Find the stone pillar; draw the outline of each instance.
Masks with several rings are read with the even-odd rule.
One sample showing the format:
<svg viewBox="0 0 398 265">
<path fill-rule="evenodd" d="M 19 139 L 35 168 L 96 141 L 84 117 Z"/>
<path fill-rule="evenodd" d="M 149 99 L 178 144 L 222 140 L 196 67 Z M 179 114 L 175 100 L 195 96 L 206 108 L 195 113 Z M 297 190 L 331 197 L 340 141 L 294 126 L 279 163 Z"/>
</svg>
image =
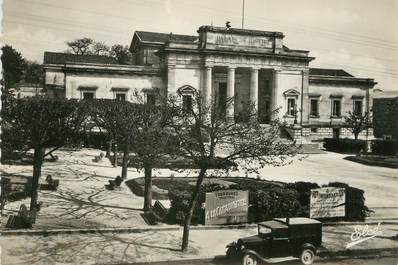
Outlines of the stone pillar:
<svg viewBox="0 0 398 265">
<path fill-rule="evenodd" d="M 258 71 L 260 71 L 256 68 L 252 68 L 251 71 L 250 93 L 250 103 L 252 104 L 253 110 L 257 118 L 258 106 Z"/>
<path fill-rule="evenodd" d="M 309 70 L 307 69 L 302 71 L 302 82 L 301 101 L 301 107 L 300 124 L 308 124 L 309 122 L 309 115 L 310 109 L 309 111 L 310 106 L 309 89 Z"/>
<path fill-rule="evenodd" d="M 228 67 L 227 82 L 227 100 L 226 117 L 228 121 L 233 121 L 234 119 L 234 108 L 235 84 L 235 68 L 231 67 Z"/>
<path fill-rule="evenodd" d="M 279 77 L 280 73 L 279 70 L 274 69 L 273 72 L 273 77 L 271 95 L 271 109 L 272 113 L 271 118 L 274 119 L 281 115 L 279 114 L 281 113 L 275 113 L 274 111 L 280 107 L 278 104 L 278 95 L 279 83 L 278 85 Z M 280 109 L 279 112 L 281 111 Z"/>
<path fill-rule="evenodd" d="M 167 74 L 167 88 L 166 95 L 170 94 L 174 95 L 176 93 L 175 84 L 175 66 L 173 65 L 168 65 Z"/>
<path fill-rule="evenodd" d="M 212 102 L 212 67 L 206 66 L 205 69 L 206 74 L 205 75 L 205 91 L 203 96 L 205 101 L 205 104 L 207 104 L 207 106 L 210 106 Z"/>
</svg>

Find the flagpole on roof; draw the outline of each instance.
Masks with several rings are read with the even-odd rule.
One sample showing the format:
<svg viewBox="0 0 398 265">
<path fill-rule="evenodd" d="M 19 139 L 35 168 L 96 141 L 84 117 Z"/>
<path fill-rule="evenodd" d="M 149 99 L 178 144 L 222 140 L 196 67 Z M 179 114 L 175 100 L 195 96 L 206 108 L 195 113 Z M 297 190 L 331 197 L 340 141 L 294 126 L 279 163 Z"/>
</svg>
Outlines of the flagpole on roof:
<svg viewBox="0 0 398 265">
<path fill-rule="evenodd" d="M 244 23 L 245 9 L 245 0 L 243 0 L 242 9 L 242 30 L 244 27 Z"/>
</svg>

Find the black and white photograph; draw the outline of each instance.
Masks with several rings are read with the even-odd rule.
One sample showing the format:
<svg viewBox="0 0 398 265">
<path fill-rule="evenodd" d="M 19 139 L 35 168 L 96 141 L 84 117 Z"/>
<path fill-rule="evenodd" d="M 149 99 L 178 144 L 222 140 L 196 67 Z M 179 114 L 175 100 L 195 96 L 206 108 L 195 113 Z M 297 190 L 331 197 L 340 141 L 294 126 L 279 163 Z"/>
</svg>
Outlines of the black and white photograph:
<svg viewBox="0 0 398 265">
<path fill-rule="evenodd" d="M 398 265 L 398 0 L 14 0 L 0 0 L 1 91 L 0 120 L 1 157 L 0 172 L 0 265 L 73 265 L 77 264 L 126 265 L 252 265 L 269 264 L 292 265 Z"/>
</svg>

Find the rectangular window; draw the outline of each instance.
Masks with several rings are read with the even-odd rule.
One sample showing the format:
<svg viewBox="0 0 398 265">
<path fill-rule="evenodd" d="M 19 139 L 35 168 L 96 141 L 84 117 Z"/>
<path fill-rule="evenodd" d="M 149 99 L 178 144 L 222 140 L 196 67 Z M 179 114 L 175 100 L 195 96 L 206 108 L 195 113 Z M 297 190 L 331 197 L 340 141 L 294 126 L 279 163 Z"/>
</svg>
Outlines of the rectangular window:
<svg viewBox="0 0 398 265">
<path fill-rule="evenodd" d="M 336 117 L 340 117 L 341 115 L 341 100 L 333 100 L 332 103 L 332 116 Z"/>
<path fill-rule="evenodd" d="M 318 112 L 319 107 L 318 106 L 318 101 L 319 103 L 318 99 L 311 99 L 310 102 L 310 116 L 317 117 L 319 116 L 319 110 Z"/>
<path fill-rule="evenodd" d="M 295 100 L 294 98 L 288 98 L 288 103 L 287 101 L 288 109 L 287 114 L 291 116 L 294 116 L 295 114 L 295 110 L 296 106 L 294 105 L 296 105 Z"/>
<path fill-rule="evenodd" d="M 124 93 L 116 93 L 115 96 L 116 101 L 117 100 L 124 101 L 126 100 L 126 94 Z"/>
<path fill-rule="evenodd" d="M 95 97 L 94 98 L 95 93 L 94 92 L 90 92 L 86 91 L 88 92 L 83 92 L 83 99 L 87 99 L 86 100 L 90 99 L 94 99 Z"/>
<path fill-rule="evenodd" d="M 155 106 L 156 102 L 156 98 L 155 94 L 147 94 L 146 97 L 147 100 L 146 103 L 151 106 Z"/>
<path fill-rule="evenodd" d="M 362 100 L 355 100 L 354 103 L 353 108 L 354 114 L 358 115 L 362 115 Z"/>
<path fill-rule="evenodd" d="M 311 133 L 317 133 L 318 132 L 318 128 L 311 128 Z"/>
<path fill-rule="evenodd" d="M 183 107 L 184 111 L 189 112 L 193 111 L 192 110 L 192 96 L 190 95 L 184 95 L 182 96 L 183 102 Z"/>
</svg>

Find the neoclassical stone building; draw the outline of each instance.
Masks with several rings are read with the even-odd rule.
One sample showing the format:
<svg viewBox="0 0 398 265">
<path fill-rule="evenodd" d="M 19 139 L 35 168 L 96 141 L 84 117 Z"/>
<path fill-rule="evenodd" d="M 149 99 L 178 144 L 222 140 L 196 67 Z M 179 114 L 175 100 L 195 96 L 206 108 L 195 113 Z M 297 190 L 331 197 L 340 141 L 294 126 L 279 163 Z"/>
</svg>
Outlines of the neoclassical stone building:
<svg viewBox="0 0 398 265">
<path fill-rule="evenodd" d="M 207 26 L 201 26 L 195 36 L 135 31 L 130 48 L 134 58 L 131 65 L 118 65 L 114 59 L 102 56 L 81 56 L 68 54 L 45 52 L 44 61 L 46 77 L 45 84 L 48 94 L 69 98 L 111 98 L 123 100 L 133 100 L 133 91 L 142 92 L 149 104 L 157 104 L 159 95 L 176 94 L 180 96 L 182 104 L 192 105 L 192 93 L 199 90 L 207 101 L 215 100 L 225 111 L 227 118 L 233 119 L 245 112 L 249 103 L 254 103 L 260 122 L 266 124 L 270 122 L 272 110 L 279 109 L 278 115 L 290 125 L 297 124 L 286 129 L 292 137 L 308 139 L 324 137 L 352 137 L 348 129 L 343 127 L 343 116 L 349 111 L 362 112 L 369 111 L 373 103 L 370 91 L 376 84 L 373 79 L 357 78 L 342 70 L 310 68 L 309 63 L 316 58 L 309 56 L 309 51 L 290 49 L 283 44 L 284 34 L 280 32 L 263 31 Z M 225 105 L 228 98 L 234 98 L 234 105 Z"/>
</svg>

